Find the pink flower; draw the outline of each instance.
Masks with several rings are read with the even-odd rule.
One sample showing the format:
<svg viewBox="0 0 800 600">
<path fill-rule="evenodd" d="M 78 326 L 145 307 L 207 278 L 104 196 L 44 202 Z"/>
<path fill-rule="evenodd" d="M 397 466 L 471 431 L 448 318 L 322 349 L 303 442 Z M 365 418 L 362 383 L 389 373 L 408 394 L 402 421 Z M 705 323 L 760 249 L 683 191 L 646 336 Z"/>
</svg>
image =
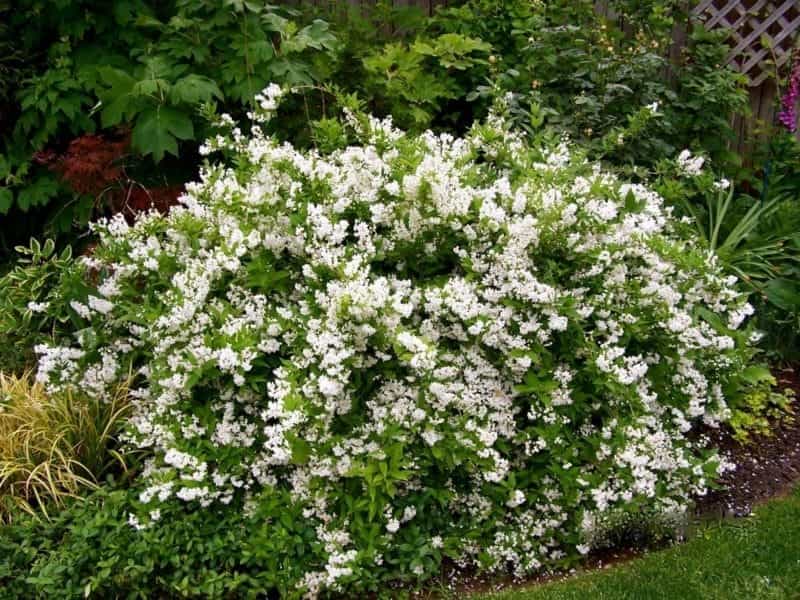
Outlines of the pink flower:
<svg viewBox="0 0 800 600">
<path fill-rule="evenodd" d="M 777 117 L 779 121 L 789 132 L 794 133 L 797 129 L 797 104 L 800 97 L 800 51 L 795 55 L 793 68 L 789 80 L 787 89 L 781 100 L 782 109 Z"/>
</svg>

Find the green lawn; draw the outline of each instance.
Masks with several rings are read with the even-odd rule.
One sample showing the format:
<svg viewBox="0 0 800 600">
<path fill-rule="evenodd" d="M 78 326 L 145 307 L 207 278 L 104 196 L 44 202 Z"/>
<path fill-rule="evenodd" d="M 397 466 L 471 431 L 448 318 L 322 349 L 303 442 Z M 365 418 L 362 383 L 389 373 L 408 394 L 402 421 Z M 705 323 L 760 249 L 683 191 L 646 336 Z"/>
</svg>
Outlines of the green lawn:
<svg viewBox="0 0 800 600">
<path fill-rule="evenodd" d="M 800 599 L 800 489 L 792 497 L 773 501 L 759 508 L 753 517 L 714 524 L 704 528 L 689 542 L 649 554 L 625 564 L 602 571 L 588 572 L 563 581 L 495 594 L 475 596 L 473 600 L 589 600 L 612 599 L 719 600 Z"/>
</svg>

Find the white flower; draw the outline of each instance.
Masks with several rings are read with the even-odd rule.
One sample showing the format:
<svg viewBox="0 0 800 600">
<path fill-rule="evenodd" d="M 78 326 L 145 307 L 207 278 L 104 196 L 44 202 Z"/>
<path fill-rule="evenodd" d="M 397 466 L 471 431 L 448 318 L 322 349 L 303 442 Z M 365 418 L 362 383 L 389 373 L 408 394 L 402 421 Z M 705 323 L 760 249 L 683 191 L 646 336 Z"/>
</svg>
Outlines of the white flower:
<svg viewBox="0 0 800 600">
<path fill-rule="evenodd" d="M 26 305 L 28 310 L 34 313 L 42 313 L 47 311 L 49 307 L 49 302 L 35 302 L 31 301 Z"/>
<path fill-rule="evenodd" d="M 723 178 L 718 181 L 714 182 L 714 185 L 715 189 L 720 190 L 726 190 L 730 188 L 730 181 L 727 179 Z"/>
<path fill-rule="evenodd" d="M 88 298 L 88 304 L 91 309 L 105 315 L 109 313 L 113 308 L 114 304 L 105 299 L 90 295 Z"/>
<path fill-rule="evenodd" d="M 596 545 L 608 514 L 627 509 L 635 496 L 649 511 L 676 511 L 707 488 L 706 474 L 716 463 L 701 452 L 707 441 L 691 429 L 718 426 L 730 418 L 726 384 L 749 355 L 745 340 L 733 333 L 753 311 L 714 257 L 676 237 L 671 209 L 646 183 L 628 183 L 571 149 L 569 140 L 533 147 L 496 112 L 463 138 L 430 132 L 408 136 L 386 120 L 347 114 L 345 120 L 361 144 L 327 152 L 299 149 L 269 137 L 261 123 L 273 117 L 284 91 L 274 84 L 258 96 L 252 132 L 245 134 L 229 117 L 221 120 L 227 131 L 206 142 L 204 151 L 226 150 L 226 161 L 207 164 L 170 213 L 143 215 L 131 226 L 120 217 L 94 224 L 101 246 L 96 254 L 79 260 L 90 294 L 60 299 L 88 321 L 77 335 L 55 345 L 39 344 L 37 379 L 51 391 L 69 388 L 106 400 L 135 364 L 124 444 L 149 456 L 136 482 L 147 523 L 166 518 L 190 501 L 194 511 L 213 506 L 276 518 L 266 498 L 278 493 L 315 533 L 321 560 L 303 567 L 287 585 L 310 597 L 344 592 L 362 568 L 387 568 L 400 527 L 441 549 L 466 568 L 480 560 L 489 570 L 510 567 L 519 577 L 548 567 Z M 375 486 L 392 491 L 382 495 L 385 532 L 367 549 L 346 506 L 361 506 Z M 685 172 L 699 174 L 704 160 L 686 151 L 677 160 Z M 446 499 L 447 523 L 428 513 L 430 495 Z M 451 535 L 478 524 L 485 535 L 479 540 Z M 417 563 L 401 556 L 395 568 L 424 574 Z"/>
<path fill-rule="evenodd" d="M 337 396 L 342 393 L 343 387 L 342 382 L 324 375 L 320 377 L 318 382 L 320 393 L 327 397 Z"/>
<path fill-rule="evenodd" d="M 702 169 L 705 159 L 699 156 L 693 157 L 691 152 L 687 149 L 684 149 L 679 155 L 677 160 L 679 168 L 680 168 L 684 175 L 691 176 L 698 176 L 702 171 Z"/>
<path fill-rule="evenodd" d="M 69 303 L 71 308 L 81 317 L 88 320 L 91 316 L 91 312 L 89 307 L 85 304 L 74 300 Z"/>
<path fill-rule="evenodd" d="M 506 505 L 510 508 L 514 508 L 519 506 L 523 504 L 526 499 L 525 494 L 520 490 L 514 490 L 512 493 L 510 498 L 506 501 Z"/>
<path fill-rule="evenodd" d="M 548 322 L 548 328 L 553 331 L 564 331 L 567 329 L 568 321 L 566 317 L 558 315 L 551 315 Z"/>
<path fill-rule="evenodd" d="M 405 507 L 401 521 L 405 523 L 411 520 L 416 516 L 417 512 L 415 507 L 411 506 Z"/>
<path fill-rule="evenodd" d="M 144 529 L 144 527 L 141 523 L 136 515 L 132 513 L 129 513 L 128 518 L 128 524 L 135 529 L 138 530 Z"/>
</svg>

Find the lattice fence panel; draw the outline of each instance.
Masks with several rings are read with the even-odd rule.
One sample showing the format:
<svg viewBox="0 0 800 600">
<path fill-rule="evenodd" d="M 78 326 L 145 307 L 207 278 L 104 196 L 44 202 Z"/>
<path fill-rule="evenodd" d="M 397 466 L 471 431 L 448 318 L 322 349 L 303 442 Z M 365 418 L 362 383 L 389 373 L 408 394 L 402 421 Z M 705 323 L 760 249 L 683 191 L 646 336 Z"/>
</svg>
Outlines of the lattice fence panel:
<svg viewBox="0 0 800 600">
<path fill-rule="evenodd" d="M 784 66 L 791 60 L 794 36 L 800 28 L 800 0 L 773 1 L 769 0 L 702 0 L 695 9 L 695 13 L 702 19 L 707 29 L 724 28 L 729 29 L 731 49 L 726 61 L 748 77 L 751 86 L 757 87 L 774 74 L 774 67 L 764 64 L 770 60 L 774 60 L 779 69 Z M 764 46 L 761 40 L 768 41 L 768 47 Z"/>
</svg>

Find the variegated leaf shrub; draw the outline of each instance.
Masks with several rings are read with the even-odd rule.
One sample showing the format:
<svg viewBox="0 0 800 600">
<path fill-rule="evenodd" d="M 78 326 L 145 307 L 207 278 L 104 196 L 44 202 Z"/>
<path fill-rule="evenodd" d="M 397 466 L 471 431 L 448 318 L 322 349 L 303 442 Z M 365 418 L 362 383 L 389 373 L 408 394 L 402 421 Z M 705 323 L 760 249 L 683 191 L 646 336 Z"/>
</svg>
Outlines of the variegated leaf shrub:
<svg viewBox="0 0 800 600">
<path fill-rule="evenodd" d="M 273 85 L 262 93 L 249 136 L 223 116 L 224 130 L 202 148 L 205 154 L 225 158 L 209 163 L 169 215 L 150 214 L 129 225 L 120 218 L 95 225 L 101 240 L 93 255 L 82 260 L 91 292 L 71 300 L 83 326 L 70 346 L 39 346 L 39 378 L 54 390 L 71 384 L 102 398 L 129 371 L 136 373 L 128 443 L 152 454 L 139 479 L 138 509 L 129 516 L 132 527 L 149 529 L 176 510 L 210 512 L 226 504 L 276 521 L 300 511 L 313 534 L 303 567 L 287 588 L 311 597 L 330 590 L 356 590 L 378 580 L 423 579 L 437 572 L 445 556 L 460 564 L 524 574 L 570 562 L 589 550 L 607 516 L 627 511 L 680 512 L 726 466 L 693 430 L 726 422 L 739 373 L 751 359 L 751 334 L 741 326 L 753 310 L 708 255 L 676 236 L 669 208 L 645 185 L 623 182 L 564 143 L 532 148 L 507 128 L 500 109 L 461 140 L 446 134 L 407 135 L 383 121 L 348 111 L 343 123 L 361 142 L 326 152 L 299 150 L 263 135 L 260 123 L 274 116 L 282 91 Z M 289 498 L 286 510 L 274 498 Z"/>
</svg>

